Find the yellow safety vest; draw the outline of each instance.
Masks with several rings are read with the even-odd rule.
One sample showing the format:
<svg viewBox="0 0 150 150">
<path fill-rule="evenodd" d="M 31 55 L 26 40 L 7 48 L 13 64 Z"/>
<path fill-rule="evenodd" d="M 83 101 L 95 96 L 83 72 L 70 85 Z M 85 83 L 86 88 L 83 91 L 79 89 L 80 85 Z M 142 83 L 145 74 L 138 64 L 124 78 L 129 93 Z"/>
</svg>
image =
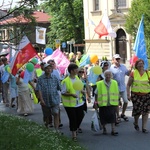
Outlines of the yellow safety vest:
<svg viewBox="0 0 150 150">
<path fill-rule="evenodd" d="M 99 107 L 106 106 L 107 106 L 108 102 L 108 93 L 109 95 L 109 101 L 110 105 L 117 106 L 119 102 L 118 103 L 119 97 L 119 92 L 118 85 L 116 81 L 112 79 L 111 82 L 109 89 L 109 93 L 104 82 L 104 80 L 100 81 L 97 82 L 98 98 L 98 103 Z"/>
<path fill-rule="evenodd" d="M 143 93 L 149 93 L 150 92 L 150 88 L 149 77 L 150 72 L 145 72 L 142 76 L 140 75 L 138 70 L 136 68 L 133 73 L 134 80 L 132 86 L 131 85 L 131 90 L 132 92 Z"/>
<path fill-rule="evenodd" d="M 75 62 L 78 67 L 79 67 L 80 63 L 77 58 Z"/>
<path fill-rule="evenodd" d="M 76 98 L 75 98 L 71 96 L 66 96 L 62 95 L 62 102 L 65 108 L 66 107 L 75 107 L 76 105 Z M 73 85 L 69 76 L 67 77 L 60 83 L 64 84 L 65 83 L 66 84 L 66 88 L 69 93 L 76 94 L 76 92 L 73 87 Z M 80 105 L 83 101 L 82 98 L 82 94 L 80 91 L 80 96 L 79 103 Z M 76 75 L 76 79 L 80 79 L 77 77 Z"/>
</svg>

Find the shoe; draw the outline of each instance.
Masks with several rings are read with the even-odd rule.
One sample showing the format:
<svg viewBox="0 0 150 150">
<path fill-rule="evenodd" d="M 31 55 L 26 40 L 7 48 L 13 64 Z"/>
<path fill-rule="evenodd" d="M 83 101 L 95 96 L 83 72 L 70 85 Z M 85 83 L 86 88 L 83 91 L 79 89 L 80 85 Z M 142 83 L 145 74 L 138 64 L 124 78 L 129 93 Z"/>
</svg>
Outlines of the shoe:
<svg viewBox="0 0 150 150">
<path fill-rule="evenodd" d="M 15 104 L 12 104 L 11 107 L 14 108 L 15 106 Z"/>
<path fill-rule="evenodd" d="M 142 129 L 143 134 L 144 133 L 148 133 L 148 130 L 146 129 Z"/>
<path fill-rule="evenodd" d="M 25 112 L 24 116 L 28 116 L 27 112 L 26 114 Z"/>
<path fill-rule="evenodd" d="M 130 121 L 127 119 L 129 118 L 124 115 L 122 113 L 120 117 L 123 119 L 125 120 L 123 121 Z"/>
<path fill-rule="evenodd" d="M 63 124 L 59 124 L 59 128 L 63 127 Z"/>
<path fill-rule="evenodd" d="M 75 142 L 77 142 L 77 137 L 72 137 L 72 140 Z"/>
<path fill-rule="evenodd" d="M 139 131 L 140 130 L 138 125 L 137 125 L 134 123 L 133 123 L 135 130 Z"/>
<path fill-rule="evenodd" d="M 118 136 L 118 132 L 113 131 L 112 130 L 111 135 L 116 136 Z"/>
<path fill-rule="evenodd" d="M 116 120 L 115 125 L 119 125 L 120 121 L 121 123 L 121 118 L 119 117 L 117 117 Z"/>
<path fill-rule="evenodd" d="M 80 128 L 78 128 L 78 133 L 82 133 L 82 129 Z"/>
</svg>

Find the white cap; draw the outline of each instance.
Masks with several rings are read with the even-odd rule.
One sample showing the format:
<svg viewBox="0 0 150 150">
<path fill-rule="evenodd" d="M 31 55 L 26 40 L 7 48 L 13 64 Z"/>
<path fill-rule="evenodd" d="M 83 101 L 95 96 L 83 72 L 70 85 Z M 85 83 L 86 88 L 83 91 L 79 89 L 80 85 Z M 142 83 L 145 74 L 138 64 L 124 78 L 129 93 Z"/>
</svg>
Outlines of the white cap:
<svg viewBox="0 0 150 150">
<path fill-rule="evenodd" d="M 49 64 L 44 64 L 44 69 L 49 66 L 52 66 Z"/>
<path fill-rule="evenodd" d="M 112 57 L 116 59 L 118 58 L 121 58 L 119 54 L 116 54 Z"/>
</svg>

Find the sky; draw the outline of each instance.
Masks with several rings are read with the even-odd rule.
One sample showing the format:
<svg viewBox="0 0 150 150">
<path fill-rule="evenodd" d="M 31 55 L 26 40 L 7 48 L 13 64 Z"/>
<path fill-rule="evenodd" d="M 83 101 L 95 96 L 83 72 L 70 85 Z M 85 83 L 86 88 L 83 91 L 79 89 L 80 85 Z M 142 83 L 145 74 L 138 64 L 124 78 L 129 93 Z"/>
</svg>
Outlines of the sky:
<svg viewBox="0 0 150 150">
<path fill-rule="evenodd" d="M 11 8 L 15 7 L 16 3 L 17 2 L 22 0 L 0 0 L 0 9 L 10 8 L 11 1 L 12 3 L 12 7 Z M 38 4 L 42 3 L 43 0 L 38 0 Z M 3 2 L 4 2 L 4 3 L 3 4 Z"/>
</svg>

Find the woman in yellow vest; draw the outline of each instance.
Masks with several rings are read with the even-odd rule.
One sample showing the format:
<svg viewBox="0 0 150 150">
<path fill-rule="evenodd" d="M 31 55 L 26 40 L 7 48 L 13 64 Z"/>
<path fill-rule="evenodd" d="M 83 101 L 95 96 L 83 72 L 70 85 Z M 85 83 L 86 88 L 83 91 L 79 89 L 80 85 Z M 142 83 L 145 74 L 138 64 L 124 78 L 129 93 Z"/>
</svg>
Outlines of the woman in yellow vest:
<svg viewBox="0 0 150 150">
<path fill-rule="evenodd" d="M 72 63 L 68 66 L 68 71 L 70 75 L 65 78 L 62 82 L 62 92 L 61 90 L 62 95 L 62 99 L 63 105 L 65 109 L 69 119 L 69 124 L 70 130 L 72 133 L 72 137 L 73 141 L 77 141 L 77 133 L 76 133 L 78 129 L 79 128 L 81 123 L 84 116 L 83 103 L 84 105 L 84 103 L 82 99 L 82 93 L 85 91 L 76 91 L 73 87 L 73 83 L 79 79 L 77 75 L 78 71 L 78 66 L 76 64 Z"/>
<path fill-rule="evenodd" d="M 135 69 L 130 75 L 129 80 L 128 78 L 127 89 L 127 93 L 128 99 L 132 101 L 133 105 L 132 116 L 134 116 L 134 127 L 138 132 L 140 129 L 138 123 L 140 115 L 142 115 L 142 131 L 143 133 L 147 133 L 148 132 L 146 128 L 148 119 L 148 117 L 150 109 L 150 75 L 150 71 L 148 71 L 144 70 L 144 61 L 141 59 L 140 59 L 136 61 L 135 65 Z M 130 93 L 130 86 L 131 88 L 131 96 Z"/>
<path fill-rule="evenodd" d="M 116 113 L 116 109 L 118 105 L 119 93 L 118 85 L 116 81 L 112 79 L 112 75 L 111 71 L 107 70 L 104 73 L 104 79 L 100 81 L 97 82 L 97 87 L 95 91 L 95 100 L 94 105 L 97 110 L 97 106 L 99 107 L 99 111 L 100 121 L 103 127 L 103 134 L 107 134 L 106 125 L 107 123 L 111 123 L 111 129 L 112 127 L 111 134 L 111 135 L 116 136 L 118 135 L 118 132 L 115 131 Z"/>
</svg>

